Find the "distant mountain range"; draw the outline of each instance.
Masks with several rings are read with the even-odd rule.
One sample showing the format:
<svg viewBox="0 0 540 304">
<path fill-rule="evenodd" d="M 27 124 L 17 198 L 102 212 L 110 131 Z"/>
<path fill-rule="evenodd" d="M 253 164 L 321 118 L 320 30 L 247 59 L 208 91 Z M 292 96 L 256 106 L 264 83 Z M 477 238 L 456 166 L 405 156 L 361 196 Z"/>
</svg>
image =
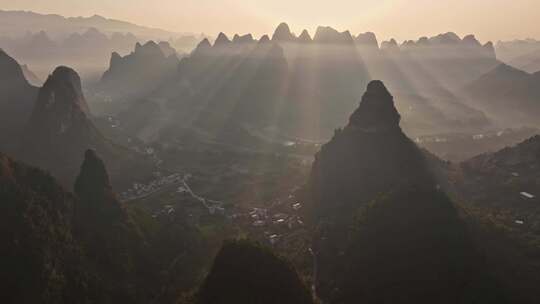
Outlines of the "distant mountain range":
<svg viewBox="0 0 540 304">
<path fill-rule="evenodd" d="M 514 67 L 530 73 L 534 73 L 540 71 L 540 41 L 533 39 L 524 39 L 526 40 L 499 41 L 496 45 L 497 57 L 502 61 Z"/>
<path fill-rule="evenodd" d="M 175 46 L 169 42 L 141 43 L 141 51 L 150 45 L 160 45 L 162 56 L 156 52 L 142 56 L 133 47 L 138 39 L 132 34 L 115 34 L 109 37 L 97 28 L 90 28 L 81 34 L 72 32 L 63 42 L 53 41 L 45 31 L 30 35 L 19 41 L 20 46 L 9 53 L 21 54 L 29 61 L 20 61 L 36 72 L 35 66 L 30 63 L 47 54 L 60 57 L 62 61 L 74 63 L 84 76 L 92 74 L 97 83 L 89 82 L 89 98 L 99 113 L 113 113 L 124 117 L 131 134 L 145 140 L 158 138 L 172 129 L 193 130 L 215 141 L 230 135 L 255 138 L 265 141 L 280 141 L 290 138 L 305 140 L 319 140 L 329 138 L 336 127 L 343 123 L 356 105 L 356 98 L 369 80 L 382 79 L 400 101 L 396 106 L 403 117 L 402 128 L 413 136 L 456 132 L 465 133 L 485 131 L 508 126 L 504 118 L 496 115 L 486 115 L 487 111 L 476 97 L 464 92 L 464 88 L 501 64 L 491 43 L 480 43 L 472 34 L 462 38 L 451 32 L 398 44 L 394 39 L 379 43 L 374 33 L 362 33 L 355 36 L 348 31 L 340 32 L 330 27 L 319 27 L 313 36 L 305 30 L 297 37 L 284 22 L 277 27 L 271 38 L 265 35 L 258 40 L 251 35 L 236 35 L 231 39 L 222 33 L 214 41 L 204 40 L 189 55 L 179 61 L 169 56 Z M 512 110 L 527 115 L 528 108 L 516 107 Z M 518 120 L 520 125 L 530 125 L 529 121 Z M 42 68 L 46 75 L 50 70 L 47 66 Z M 68 55 L 58 50 L 71 50 Z M 85 53 L 87 60 L 78 60 Z M 108 69 L 106 59 L 110 57 Z"/>
<path fill-rule="evenodd" d="M 130 33 L 137 36 L 141 39 L 159 39 L 166 40 L 170 38 L 176 38 L 187 34 L 177 33 L 160 29 L 142 26 L 120 20 L 110 19 L 97 15 L 89 17 L 66 17 L 55 14 L 42 14 L 29 11 L 12 11 L 0 10 L 0 19 L 4 21 L 0 26 L 0 32 L 11 37 L 24 35 L 28 32 L 35 32 L 45 31 L 49 33 L 54 37 L 66 37 L 75 32 L 81 33 L 91 28 L 95 28 L 108 35 L 115 33 Z"/>
<path fill-rule="evenodd" d="M 470 104 L 484 111 L 501 122 L 508 126 L 524 125 L 539 126 L 538 116 L 540 113 L 540 72 L 532 74 L 528 73 L 505 64 L 501 64 L 495 69 L 482 76 L 465 87 L 465 94 L 467 94 L 470 100 Z"/>
<path fill-rule="evenodd" d="M 251 35 L 236 35 L 231 39 L 221 32 L 213 44 L 204 39 L 190 55 L 181 60 L 174 75 L 166 77 L 153 91 L 140 92 L 140 85 L 122 85 L 122 94 L 131 98 L 135 105 L 126 112 L 119 114 L 127 119 L 136 135 L 146 140 L 159 138 L 161 134 L 171 134 L 170 129 L 195 129 L 213 140 L 231 133 L 247 135 L 268 141 L 281 140 L 288 137 L 309 140 L 319 140 L 329 138 L 335 128 L 347 120 L 348 113 L 354 110 L 363 87 L 372 79 L 383 79 L 401 101 L 396 105 L 403 115 L 403 128 L 414 135 L 453 131 L 468 132 L 489 129 L 494 125 L 484 114 L 457 94 L 462 87 L 499 65 L 491 43 L 481 44 L 471 35 L 461 38 L 452 33 L 406 42 L 400 46 L 395 41 L 383 42 L 380 48 L 374 33 L 363 33 L 355 37 L 348 32 L 340 32 L 330 27 L 319 27 L 313 37 L 305 30 L 297 37 L 284 22 L 277 27 L 272 37 L 264 36 L 257 40 Z M 112 88 L 106 89 L 107 78 L 103 78 L 97 89 L 102 98 L 114 101 L 119 93 Z M 146 74 L 153 75 L 152 86 L 161 77 L 159 65 L 153 66 L 149 57 L 146 62 L 138 62 L 139 69 L 147 65 Z M 118 79 L 130 79 L 134 76 L 120 70 L 113 76 Z M 151 114 L 142 116 L 140 111 Z"/>
<path fill-rule="evenodd" d="M 527 54 L 526 54 L 516 58 L 509 62 L 511 65 L 521 69 L 527 72 L 532 73 L 540 72 L 540 48 L 537 49 Z"/>
<path fill-rule="evenodd" d="M 112 53 L 109 68 L 103 75 L 98 86 L 97 90 L 106 92 L 111 100 L 122 101 L 148 95 L 162 83 L 173 77 L 178 70 L 179 59 L 176 50 L 166 42 L 157 43 L 150 41 L 143 45 L 136 43 L 134 51 L 123 57 L 116 52 Z"/>
<path fill-rule="evenodd" d="M 190 52 L 205 36 L 201 34 L 177 33 L 145 27 L 122 21 L 104 18 L 100 16 L 67 18 L 59 15 L 47 15 L 30 12 L 16 11 L 0 11 L 0 20 L 6 21 L 0 24 L 0 46 L 20 62 L 27 65 L 40 77 L 45 79 L 50 71 L 57 65 L 68 65 L 74 67 L 85 78 L 98 79 L 106 68 L 111 53 L 127 54 L 138 41 L 143 44 L 150 40 L 166 41 L 175 47 L 180 52 Z"/>
</svg>

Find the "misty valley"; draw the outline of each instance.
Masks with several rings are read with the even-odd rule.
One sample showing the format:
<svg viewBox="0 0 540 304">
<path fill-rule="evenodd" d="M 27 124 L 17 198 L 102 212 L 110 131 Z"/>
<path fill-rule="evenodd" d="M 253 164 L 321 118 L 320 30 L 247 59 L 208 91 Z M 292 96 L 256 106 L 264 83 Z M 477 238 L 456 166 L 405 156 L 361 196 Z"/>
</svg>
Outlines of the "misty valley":
<svg viewBox="0 0 540 304">
<path fill-rule="evenodd" d="M 256 37 L 246 24 L 245 33 L 208 35 L 172 32 L 99 16 L 75 17 L 0 9 L 0 255 L 0 303 L 313 304 L 411 304 L 540 303 L 540 42 L 535 39 L 489 42 L 449 32 L 399 42 L 394 39 L 380 41 L 373 32 L 356 33 L 319 25 L 315 31 L 293 32 L 287 23 L 280 23 L 272 33 Z"/>
</svg>

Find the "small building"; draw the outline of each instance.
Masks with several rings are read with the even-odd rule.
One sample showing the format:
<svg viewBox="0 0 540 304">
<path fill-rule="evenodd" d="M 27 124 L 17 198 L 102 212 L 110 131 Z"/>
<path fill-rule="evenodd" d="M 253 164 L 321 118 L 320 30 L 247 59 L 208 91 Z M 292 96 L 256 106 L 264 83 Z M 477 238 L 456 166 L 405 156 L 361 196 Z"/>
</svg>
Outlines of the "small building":
<svg viewBox="0 0 540 304">
<path fill-rule="evenodd" d="M 255 215 L 259 218 L 266 218 L 268 214 L 267 209 L 261 208 L 253 208 L 253 209 L 250 213 L 251 216 Z"/>
<path fill-rule="evenodd" d="M 513 171 L 512 176 L 517 177 L 521 176 L 518 174 L 520 173 L 515 172 L 514 173 Z"/>
<path fill-rule="evenodd" d="M 484 138 L 484 135 L 482 134 L 476 134 L 478 135 L 473 135 L 473 140 L 480 140 Z"/>
<path fill-rule="evenodd" d="M 292 205 L 292 206 L 294 210 L 298 210 L 302 208 L 302 204 L 298 202 Z"/>
<path fill-rule="evenodd" d="M 253 225 L 253 226 L 258 227 L 266 226 L 265 225 L 266 223 L 265 222 L 261 220 L 258 220 L 254 222 Z"/>
<path fill-rule="evenodd" d="M 272 245 L 274 245 L 279 241 L 280 237 L 279 235 L 275 234 L 269 236 L 269 240 Z"/>
<path fill-rule="evenodd" d="M 519 225 L 523 225 L 524 223 L 524 221 L 520 220 L 516 220 L 515 223 Z"/>
<path fill-rule="evenodd" d="M 523 198 L 530 199 L 534 199 L 535 197 L 534 195 L 527 192 L 521 192 L 520 194 Z"/>
<path fill-rule="evenodd" d="M 288 218 L 288 214 L 282 213 L 277 213 L 272 216 L 276 219 L 286 219 Z"/>
</svg>

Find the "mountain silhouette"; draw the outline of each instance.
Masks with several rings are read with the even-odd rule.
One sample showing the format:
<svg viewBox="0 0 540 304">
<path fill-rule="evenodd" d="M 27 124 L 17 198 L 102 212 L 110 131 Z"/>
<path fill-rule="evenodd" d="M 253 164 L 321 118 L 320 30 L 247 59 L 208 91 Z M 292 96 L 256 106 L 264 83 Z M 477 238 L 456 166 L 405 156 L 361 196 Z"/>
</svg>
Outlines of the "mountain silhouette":
<svg viewBox="0 0 540 304">
<path fill-rule="evenodd" d="M 73 69 L 66 67 L 58 67 L 48 78 L 39 92 L 31 115 L 25 128 L 20 149 L 20 158 L 30 163 L 49 170 L 65 184 L 71 184 L 77 174 L 79 165 L 82 161 L 81 157 L 87 149 L 92 148 L 99 152 L 109 163 L 115 174 L 115 181 L 123 175 L 118 173 L 127 170 L 144 175 L 151 167 L 149 163 L 135 153 L 114 144 L 104 137 L 94 125 L 90 118 L 89 108 L 82 91 L 80 76 Z M 140 163 L 134 166 L 136 159 Z"/>
<path fill-rule="evenodd" d="M 86 260 L 73 234 L 73 224 L 76 198 L 65 190 L 54 178 L 44 171 L 16 161 L 0 153 L 0 214 L 0 240 L 3 244 L 1 251 L 2 257 L 0 264 L 3 270 L 0 276 L 0 283 L 6 288 L 0 297 L 2 303 L 81 303 L 85 301 L 100 301 L 100 297 L 94 297 L 102 292 L 94 279 L 84 267 Z"/>
<path fill-rule="evenodd" d="M 540 96 L 540 90 L 537 85 L 540 83 L 540 73 L 530 74 L 505 64 L 502 64 L 491 71 L 483 75 L 478 79 L 469 84 L 464 90 L 470 100 L 470 103 L 494 117 L 501 122 L 508 126 L 539 126 L 537 117 L 540 113 L 540 106 L 538 103 Z"/>
<path fill-rule="evenodd" d="M 101 92 L 110 98 L 114 101 L 128 101 L 145 97 L 159 86 L 159 84 L 173 76 L 176 72 L 179 61 L 175 51 L 168 43 L 164 42 L 157 43 L 150 41 L 143 45 L 137 43 L 133 52 L 123 57 L 116 52 L 112 52 L 109 68 L 103 75 L 96 91 Z"/>
<path fill-rule="evenodd" d="M 217 304 L 222 303 L 300 303 L 313 303 L 309 290 L 303 283 L 292 266 L 282 258 L 277 256 L 268 249 L 245 240 L 225 242 L 215 258 L 213 266 L 200 289 L 197 302 L 202 304 L 209 303 Z"/>
<path fill-rule="evenodd" d="M 24 71 L 21 65 L 0 48 L 0 149 L 6 152 L 12 153 L 16 151 L 26 123 L 32 112 L 33 105 L 36 98 L 38 89 L 30 84 L 24 76 Z"/>
<path fill-rule="evenodd" d="M 272 37 L 272 41 L 289 42 L 293 42 L 296 38 L 292 33 L 287 23 L 282 23 L 280 24 L 279 24 L 274 33 Z"/>
<path fill-rule="evenodd" d="M 343 303 L 372 302 L 391 303 L 468 303 L 478 297 L 488 298 L 494 301 L 505 301 L 492 293 L 496 283 L 489 274 L 455 206 L 445 194 L 437 189 L 436 183 L 423 152 L 406 137 L 399 126 L 400 116 L 394 106 L 393 98 L 381 81 L 371 81 L 368 86 L 359 107 L 351 116 L 348 124 L 345 128 L 337 130 L 333 138 L 323 146 L 316 156 L 308 186 L 311 199 L 310 207 L 311 218 L 317 230 L 314 245 L 318 263 L 317 288 L 320 297 L 330 302 Z"/>
</svg>

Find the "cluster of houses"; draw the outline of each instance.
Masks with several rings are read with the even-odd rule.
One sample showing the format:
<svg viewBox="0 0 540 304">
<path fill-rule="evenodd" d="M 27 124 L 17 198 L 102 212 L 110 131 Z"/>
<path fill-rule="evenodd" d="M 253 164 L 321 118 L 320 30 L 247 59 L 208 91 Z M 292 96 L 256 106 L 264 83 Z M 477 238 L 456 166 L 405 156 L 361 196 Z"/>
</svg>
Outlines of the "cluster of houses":
<svg viewBox="0 0 540 304">
<path fill-rule="evenodd" d="M 293 230 L 304 225 L 304 224 L 300 216 L 293 214 L 289 214 L 281 212 L 270 214 L 269 210 L 264 208 L 252 208 L 248 215 L 253 227 L 258 228 L 269 228 L 275 231 L 280 231 L 284 233 L 289 230 Z M 265 230 L 264 234 L 270 244 L 273 245 L 277 244 L 283 237 L 283 235 Z M 299 202 L 295 202 L 290 206 L 295 211 L 302 209 L 302 204 Z M 236 217 L 240 217 L 240 215 L 236 215 Z"/>
<path fill-rule="evenodd" d="M 535 197 L 534 195 L 527 192 L 520 192 L 520 194 L 523 198 L 528 199 L 534 199 Z"/>
<path fill-rule="evenodd" d="M 158 173 L 154 174 L 155 177 L 156 178 L 145 184 L 141 183 L 134 183 L 133 187 L 125 191 L 120 194 L 120 201 L 128 201 L 141 198 L 149 195 L 167 186 L 172 185 L 176 183 L 182 182 L 183 178 L 181 174 L 177 173 L 166 176 L 162 176 Z"/>
</svg>

